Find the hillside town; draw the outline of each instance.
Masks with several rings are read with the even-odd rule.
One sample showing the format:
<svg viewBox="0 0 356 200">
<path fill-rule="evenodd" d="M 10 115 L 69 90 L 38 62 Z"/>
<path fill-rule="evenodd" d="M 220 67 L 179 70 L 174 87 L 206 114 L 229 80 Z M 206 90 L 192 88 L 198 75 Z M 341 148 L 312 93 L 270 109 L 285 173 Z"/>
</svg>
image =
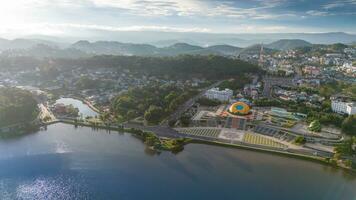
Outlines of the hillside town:
<svg viewBox="0 0 356 200">
<path fill-rule="evenodd" d="M 1 70 L 0 75 L 0 86 L 21 88 L 29 91 L 38 99 L 42 112 L 47 114 L 41 115 L 44 122 L 52 122 L 56 120 L 73 120 L 96 125 L 105 124 L 105 126 L 114 124 L 118 122 L 130 127 L 168 126 L 171 130 L 156 133 L 164 137 L 183 137 L 277 150 L 284 152 L 334 159 L 342 166 L 353 158 L 345 154 L 343 159 L 335 159 L 335 146 L 343 144 L 350 137 L 345 133 L 355 131 L 344 127 L 344 121 L 356 114 L 355 92 L 356 70 L 355 61 L 356 57 L 355 48 L 333 45 L 306 49 L 300 48 L 284 50 L 267 50 L 261 44 L 260 49 L 236 56 L 228 55 L 229 59 L 244 59 L 259 66 L 265 72 L 256 74 L 249 73 L 220 80 L 212 80 L 202 76 L 198 77 L 174 78 L 168 74 L 150 75 L 125 68 L 119 70 L 115 67 L 97 68 L 81 66 L 64 66 L 51 59 L 32 70 Z M 126 107 L 139 100 L 134 98 L 146 90 L 154 90 L 157 85 L 164 99 L 157 99 L 159 104 L 139 110 L 148 103 L 144 102 L 127 111 Z M 84 112 L 77 108 L 82 106 L 78 99 L 99 113 Z M 125 107 L 114 107 L 122 102 L 126 97 L 133 101 L 124 103 Z M 74 98 L 69 103 L 57 102 L 68 98 Z M 145 94 L 144 99 L 152 99 L 151 94 Z M 179 98 L 179 102 L 164 102 L 175 100 L 171 97 Z M 178 93 L 184 94 L 181 98 Z"/>
</svg>

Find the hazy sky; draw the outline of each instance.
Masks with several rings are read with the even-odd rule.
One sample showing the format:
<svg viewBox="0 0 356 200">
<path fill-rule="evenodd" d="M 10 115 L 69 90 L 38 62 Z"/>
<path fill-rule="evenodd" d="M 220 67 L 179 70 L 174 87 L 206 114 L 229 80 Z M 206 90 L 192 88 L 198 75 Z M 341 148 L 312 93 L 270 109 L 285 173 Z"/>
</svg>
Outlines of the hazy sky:
<svg viewBox="0 0 356 200">
<path fill-rule="evenodd" d="M 130 31 L 150 30 L 155 31 L 191 32 L 238 33 L 279 32 L 328 32 L 342 31 L 356 34 L 356 0 L 265 0 L 225 0 L 221 1 L 215 0 L 0 0 L 0 36 L 17 36 L 38 34 L 59 36 L 74 35 L 80 35 L 81 31 L 88 30 Z"/>
</svg>

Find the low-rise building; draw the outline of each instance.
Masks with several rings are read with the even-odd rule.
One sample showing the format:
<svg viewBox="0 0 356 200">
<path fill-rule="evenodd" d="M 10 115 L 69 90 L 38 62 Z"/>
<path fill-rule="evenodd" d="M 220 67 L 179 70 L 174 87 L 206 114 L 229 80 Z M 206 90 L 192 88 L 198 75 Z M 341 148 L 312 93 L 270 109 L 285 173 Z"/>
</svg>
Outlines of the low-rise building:
<svg viewBox="0 0 356 200">
<path fill-rule="evenodd" d="M 321 72 L 320 68 L 313 66 L 307 66 L 303 68 L 303 73 L 314 77 L 318 76 L 322 73 Z"/>
<path fill-rule="evenodd" d="M 216 99 L 220 101 L 229 101 L 233 96 L 233 91 L 229 89 L 221 90 L 218 88 L 213 88 L 206 91 L 205 96 L 209 99 Z"/>
<path fill-rule="evenodd" d="M 356 103 L 354 102 L 350 102 L 344 101 L 340 99 L 334 98 L 331 102 L 331 107 L 333 111 L 337 113 L 344 114 L 352 115 L 356 114 Z"/>
</svg>

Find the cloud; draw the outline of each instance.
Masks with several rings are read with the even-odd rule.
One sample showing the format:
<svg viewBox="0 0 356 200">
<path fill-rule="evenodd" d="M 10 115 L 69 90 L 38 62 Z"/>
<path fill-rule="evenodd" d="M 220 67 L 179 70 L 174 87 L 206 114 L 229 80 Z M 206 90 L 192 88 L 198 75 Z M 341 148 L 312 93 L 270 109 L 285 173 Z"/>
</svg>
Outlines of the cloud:
<svg viewBox="0 0 356 200">
<path fill-rule="evenodd" d="M 337 3 L 330 3 L 322 6 L 322 8 L 327 9 L 325 10 L 332 9 L 340 7 L 343 7 L 345 4 L 341 2 Z"/>
<path fill-rule="evenodd" d="M 293 30 L 300 32 L 307 30 L 317 31 L 321 30 L 336 30 L 340 31 L 355 30 L 351 17 L 356 14 L 355 10 L 356 0 L 327 0 L 310 3 L 306 0 L 298 0 L 294 1 L 288 0 L 11 0 L 2 2 L 0 9 L 1 16 L 0 21 L 0 33 L 15 33 L 38 34 L 42 33 L 58 35 L 72 33 L 84 30 L 115 31 L 151 31 L 174 32 L 280 32 L 289 32 Z M 324 25 L 331 19 L 340 20 L 342 23 Z"/>
<path fill-rule="evenodd" d="M 79 24 L 58 24 L 54 25 L 49 25 L 55 28 L 72 28 L 90 30 L 112 31 L 150 31 L 171 32 L 211 32 L 211 30 L 206 28 L 197 28 L 199 27 L 191 28 L 178 27 L 170 26 L 126 26 L 122 27 L 108 26 L 97 25 Z"/>
<path fill-rule="evenodd" d="M 40 35 L 63 36 L 73 36 L 72 33 L 78 33 L 83 34 L 88 33 L 92 31 L 125 32 L 136 31 L 134 32 L 145 31 L 168 32 L 191 33 L 254 33 L 265 32 L 272 33 L 285 32 L 289 32 L 293 31 L 286 26 L 282 26 L 274 25 L 270 26 L 264 25 L 252 25 L 242 24 L 237 26 L 225 27 L 224 32 L 219 29 L 212 29 L 204 27 L 188 27 L 166 26 L 148 26 L 144 25 L 128 26 L 106 26 L 94 24 L 63 23 L 61 24 L 36 23 L 38 24 L 24 24 L 16 26 L 6 29 L 0 27 L 0 34 L 4 35 L 15 32 L 22 33 L 25 29 L 27 35 Z"/>
<path fill-rule="evenodd" d="M 306 12 L 308 15 L 315 16 L 327 16 L 332 14 L 329 13 L 324 11 L 310 10 Z"/>
<path fill-rule="evenodd" d="M 56 36 L 65 35 L 69 32 L 94 31 L 108 31 L 112 32 L 129 31 L 148 31 L 171 32 L 194 32 L 205 33 L 212 32 L 211 29 L 206 28 L 194 27 L 186 27 L 164 26 L 144 26 L 146 25 L 138 26 L 139 25 L 133 26 L 106 26 L 94 24 L 84 24 L 68 23 L 56 24 L 40 23 L 35 24 L 19 24 L 10 28 L 0 28 L 0 34 L 7 34 L 13 32 L 22 32 L 26 29 L 26 34 L 33 35 L 39 34 L 42 35 L 52 35 Z"/>
<path fill-rule="evenodd" d="M 98 7 L 104 7 L 117 8 L 125 10 L 131 15 L 140 16 L 162 17 L 163 16 L 189 16 L 222 17 L 252 19 L 269 19 L 281 17 L 291 17 L 292 13 L 276 14 L 268 11 L 268 9 L 279 6 L 286 1 L 284 0 L 255 0 L 246 7 L 239 7 L 237 1 L 199 0 L 123 0 L 119 2 L 112 0 L 91 0 L 92 4 Z"/>
<path fill-rule="evenodd" d="M 338 8 L 349 6 L 353 6 L 356 5 L 356 0 L 337 0 L 337 1 L 323 5 L 322 8 L 328 10 Z"/>
<path fill-rule="evenodd" d="M 288 27 L 284 26 L 265 26 L 249 25 L 243 24 L 239 26 L 233 29 L 232 28 L 233 32 L 240 33 L 273 33 L 288 32 L 290 31 Z"/>
</svg>

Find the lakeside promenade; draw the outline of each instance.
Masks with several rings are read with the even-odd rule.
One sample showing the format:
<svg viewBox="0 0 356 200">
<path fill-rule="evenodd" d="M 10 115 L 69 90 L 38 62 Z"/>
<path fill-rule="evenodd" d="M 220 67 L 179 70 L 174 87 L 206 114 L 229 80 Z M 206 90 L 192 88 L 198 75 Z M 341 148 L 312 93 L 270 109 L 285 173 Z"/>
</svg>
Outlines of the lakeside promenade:
<svg viewBox="0 0 356 200">
<path fill-rule="evenodd" d="M 116 125 L 103 123 L 101 124 L 92 123 L 84 121 L 78 121 L 77 119 L 67 118 L 60 118 L 47 123 L 43 123 L 44 126 L 56 123 L 62 123 L 73 124 L 73 125 L 90 127 L 98 129 L 103 129 L 129 133 L 133 130 L 139 130 L 147 132 L 151 132 L 155 133 L 158 137 L 165 138 L 169 138 L 173 139 L 180 138 L 191 139 L 191 143 L 199 143 L 211 145 L 215 145 L 228 147 L 233 148 L 239 148 L 269 153 L 278 154 L 291 157 L 297 157 L 302 159 L 318 161 L 328 165 L 327 160 L 333 157 L 334 153 L 329 152 L 316 149 L 308 148 L 303 148 L 297 149 L 266 146 L 257 144 L 253 144 L 242 141 L 235 141 L 227 139 L 220 138 L 216 138 L 204 137 L 200 136 L 181 133 L 177 131 L 165 124 L 158 125 L 154 126 L 149 126 L 133 123 L 126 122 L 126 123 Z"/>
<path fill-rule="evenodd" d="M 309 160 L 314 160 L 320 162 L 327 163 L 324 161 L 328 158 L 331 158 L 333 154 L 328 152 L 316 151 L 310 151 L 298 149 L 285 149 L 265 146 L 236 141 L 232 142 L 229 140 L 218 138 L 219 139 L 203 137 L 189 135 L 177 132 L 177 131 L 169 127 L 159 126 L 146 126 L 134 124 L 124 124 L 123 127 L 116 126 L 110 125 L 94 125 L 89 123 L 81 122 L 76 122 L 72 120 L 64 119 L 58 119 L 57 121 L 53 121 L 45 125 L 50 125 L 56 123 L 63 123 L 75 125 L 80 126 L 117 131 L 121 131 L 130 133 L 130 130 L 134 129 L 143 131 L 154 132 L 157 136 L 161 137 L 172 138 L 188 138 L 192 140 L 191 144 L 192 143 L 198 143 L 205 144 L 222 146 L 236 148 L 240 148 L 244 149 L 277 154 L 284 155 L 292 157 L 296 157 Z"/>
</svg>

